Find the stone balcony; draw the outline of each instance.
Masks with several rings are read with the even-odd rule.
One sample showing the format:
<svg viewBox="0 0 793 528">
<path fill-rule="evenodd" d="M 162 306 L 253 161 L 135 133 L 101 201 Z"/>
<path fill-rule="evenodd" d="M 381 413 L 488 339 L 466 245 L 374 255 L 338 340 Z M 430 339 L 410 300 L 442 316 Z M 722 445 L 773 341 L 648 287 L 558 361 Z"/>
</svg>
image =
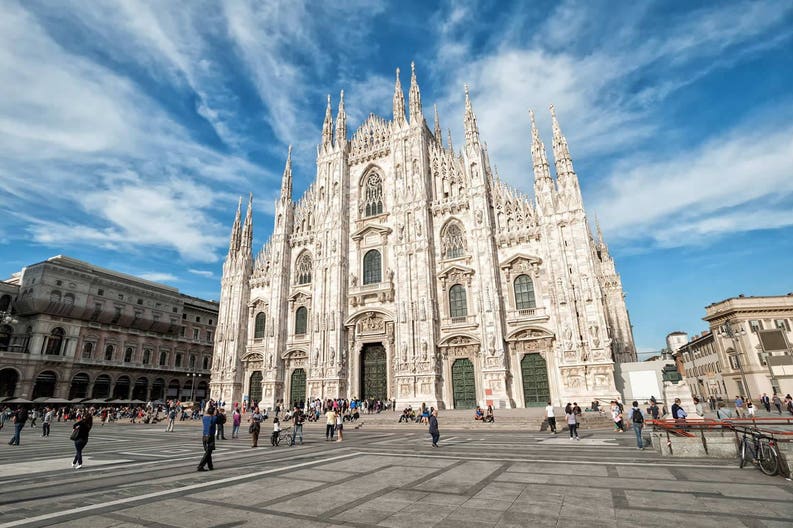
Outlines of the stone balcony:
<svg viewBox="0 0 793 528">
<path fill-rule="evenodd" d="M 467 315 L 469 316 L 457 317 L 444 317 L 441 322 L 441 331 L 457 331 L 465 329 L 471 329 L 476 328 L 479 324 L 478 317 L 475 315 Z"/>
<path fill-rule="evenodd" d="M 392 281 L 388 280 L 383 282 L 354 286 L 350 286 L 349 293 L 350 305 L 354 307 L 360 305 L 364 305 L 368 299 L 380 302 L 391 302 L 394 298 L 394 286 Z"/>
<path fill-rule="evenodd" d="M 549 318 L 547 311 L 545 307 L 537 307 L 533 308 L 518 310 L 511 310 L 507 312 L 507 323 L 514 325 L 530 322 L 540 322 L 547 321 Z"/>
</svg>

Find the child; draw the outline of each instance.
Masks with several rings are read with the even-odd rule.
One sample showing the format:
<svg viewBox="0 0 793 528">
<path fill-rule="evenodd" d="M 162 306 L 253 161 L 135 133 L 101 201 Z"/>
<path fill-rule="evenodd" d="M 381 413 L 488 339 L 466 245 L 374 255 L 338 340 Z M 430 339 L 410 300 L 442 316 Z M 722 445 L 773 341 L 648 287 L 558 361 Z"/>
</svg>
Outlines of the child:
<svg viewBox="0 0 793 528">
<path fill-rule="evenodd" d="M 752 402 L 750 401 L 746 403 L 748 416 L 750 418 L 754 418 L 755 416 L 756 410 Z"/>
<path fill-rule="evenodd" d="M 276 415 L 273 422 L 273 432 L 271 438 L 271 442 L 272 446 L 278 446 L 279 437 L 280 429 L 280 423 L 278 418 Z"/>
</svg>

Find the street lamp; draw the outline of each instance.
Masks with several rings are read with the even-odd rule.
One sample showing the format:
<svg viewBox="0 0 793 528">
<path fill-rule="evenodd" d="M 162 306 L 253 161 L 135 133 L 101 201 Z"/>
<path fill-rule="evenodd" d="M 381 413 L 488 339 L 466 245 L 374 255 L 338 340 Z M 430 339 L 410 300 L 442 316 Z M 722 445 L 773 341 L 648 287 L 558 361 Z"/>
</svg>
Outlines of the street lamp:
<svg viewBox="0 0 793 528">
<path fill-rule="evenodd" d="M 722 337 L 728 337 L 735 343 L 734 354 L 730 354 L 739 370 L 741 377 L 745 394 L 742 396 L 750 397 L 750 391 L 745 376 L 741 360 L 740 343 L 740 338 L 746 334 L 746 330 L 738 323 L 732 323 L 728 321 L 719 327 L 718 335 Z"/>
<path fill-rule="evenodd" d="M 194 393 L 196 377 L 201 377 L 202 375 L 201 373 L 193 372 L 188 372 L 187 375 L 190 379 L 191 381 L 190 400 L 192 403 Z"/>
</svg>

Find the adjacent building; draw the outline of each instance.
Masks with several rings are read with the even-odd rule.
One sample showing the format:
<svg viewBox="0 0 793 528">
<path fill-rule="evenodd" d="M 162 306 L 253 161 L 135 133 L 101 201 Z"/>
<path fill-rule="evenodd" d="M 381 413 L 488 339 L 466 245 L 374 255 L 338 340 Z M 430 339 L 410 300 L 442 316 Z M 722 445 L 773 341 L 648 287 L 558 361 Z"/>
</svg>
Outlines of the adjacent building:
<svg viewBox="0 0 793 528">
<path fill-rule="evenodd" d="M 733 297 L 707 306 L 704 320 L 710 324 L 709 329 L 694 337 L 679 349 L 676 355 L 682 367 L 683 373 L 694 395 L 733 398 L 739 394 L 757 399 L 762 393 L 793 394 L 793 354 L 791 326 L 793 322 L 793 293 L 781 296 Z"/>
<path fill-rule="evenodd" d="M 58 256 L 26 267 L 7 281 L 0 283 L 0 397 L 16 397 L 30 400 L 48 398 L 76 400 L 84 399 L 155 400 L 174 398 L 201 400 L 207 397 L 218 304 L 182 294 L 175 288 L 103 268 L 65 256 Z"/>
<path fill-rule="evenodd" d="M 637 359 L 621 281 L 599 228 L 592 234 L 567 142 L 551 107 L 555 179 L 532 114 L 526 145 L 534 166 L 524 176 L 534 181 L 534 199 L 502 182 L 492 168 L 466 86 L 463 141 L 459 150 L 443 139 L 437 110 L 432 130 L 425 121 L 416 73 L 412 70 L 407 108 L 397 69 L 391 120 L 371 114 L 349 138 L 342 91 L 334 127 L 330 96 L 317 152 L 315 181 L 296 203 L 292 198 L 291 148 L 286 163 L 271 238 L 254 258 L 250 202 L 244 222 L 238 209 L 224 270 L 210 395 L 226 401 L 245 400 L 271 406 L 277 401 L 298 402 L 307 398 L 356 397 L 389 399 L 444 408 L 464 408 L 479 404 L 516 407 L 616 398 L 614 363 Z"/>
</svg>

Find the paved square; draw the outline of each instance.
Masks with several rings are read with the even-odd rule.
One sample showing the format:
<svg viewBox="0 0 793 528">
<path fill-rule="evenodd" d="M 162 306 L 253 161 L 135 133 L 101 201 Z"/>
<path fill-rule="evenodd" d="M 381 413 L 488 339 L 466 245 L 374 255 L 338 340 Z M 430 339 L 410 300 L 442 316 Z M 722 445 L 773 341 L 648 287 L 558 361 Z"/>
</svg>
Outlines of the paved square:
<svg viewBox="0 0 793 528">
<path fill-rule="evenodd" d="M 586 431 L 579 443 L 562 436 L 492 429 L 442 432 L 441 448 L 433 448 L 421 428 L 347 431 L 345 443 L 325 442 L 320 426 L 308 425 L 305 446 L 251 449 L 245 438 L 218 442 L 214 472 L 194 472 L 201 453 L 198 428 L 186 424 L 170 434 L 155 426 L 111 425 L 94 428 L 85 455 L 85 467 L 78 471 L 70 468 L 72 449 L 67 425 L 55 423 L 51 438 L 40 438 L 35 429 L 25 429 L 20 447 L 4 446 L 0 450 L 0 528 L 15 526 L 138 527 L 343 526 L 418 527 L 605 526 L 768 527 L 793 526 L 793 484 L 779 477 L 769 478 L 752 468 L 739 470 L 732 460 L 662 458 L 632 446 L 633 435 L 616 435 L 609 431 Z"/>
</svg>

